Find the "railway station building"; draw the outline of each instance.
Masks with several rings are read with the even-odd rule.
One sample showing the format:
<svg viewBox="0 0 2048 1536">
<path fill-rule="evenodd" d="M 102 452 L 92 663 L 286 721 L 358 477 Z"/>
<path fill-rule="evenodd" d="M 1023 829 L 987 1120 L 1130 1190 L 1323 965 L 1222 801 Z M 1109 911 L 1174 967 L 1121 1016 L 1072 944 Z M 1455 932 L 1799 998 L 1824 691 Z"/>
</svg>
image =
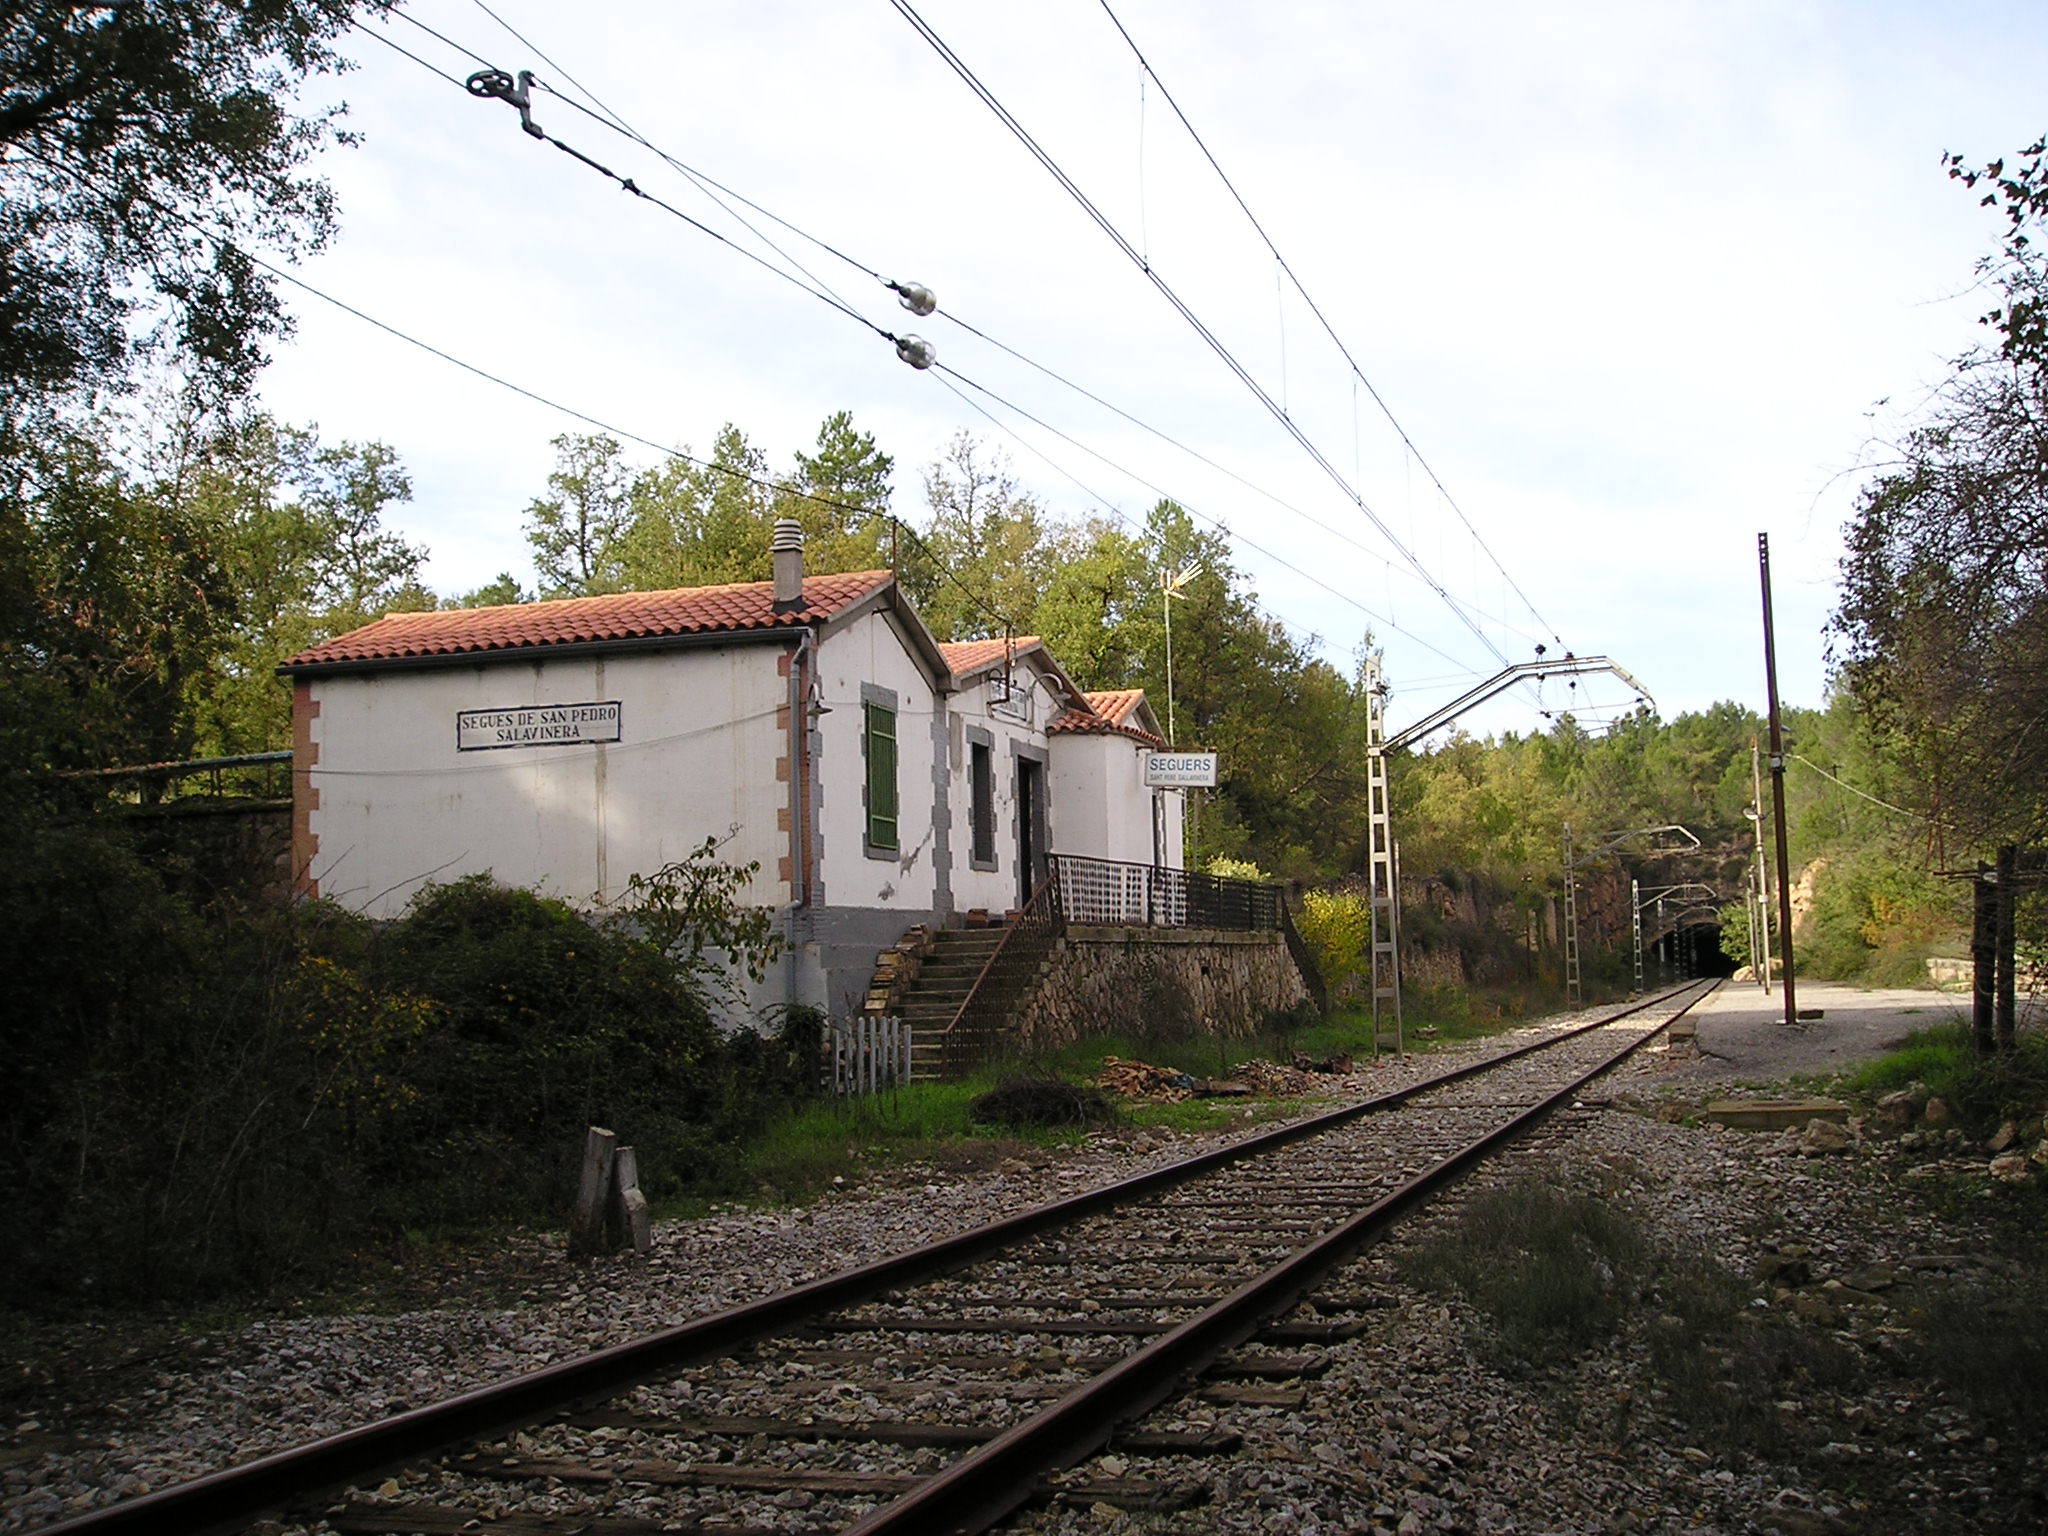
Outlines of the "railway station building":
<svg viewBox="0 0 2048 1536">
<path fill-rule="evenodd" d="M 754 1003 L 804 1003 L 840 1015 L 855 1009 L 880 951 L 918 924 L 945 927 L 1021 908 L 1044 877 L 1048 852 L 1179 869 L 1183 859 L 1181 795 L 1145 786 L 1145 754 L 1165 744 L 1142 692 L 1084 693 L 1035 637 L 940 644 L 887 570 L 808 575 L 795 523 L 778 524 L 772 581 L 387 616 L 290 657 L 280 669 L 293 685 L 293 859 L 298 889 L 379 918 L 398 914 L 422 886 L 480 873 L 600 912 L 622 901 L 634 874 L 650 874 L 715 839 L 724 863 L 758 866 L 742 900 L 776 910 L 790 948 Z"/>
</svg>

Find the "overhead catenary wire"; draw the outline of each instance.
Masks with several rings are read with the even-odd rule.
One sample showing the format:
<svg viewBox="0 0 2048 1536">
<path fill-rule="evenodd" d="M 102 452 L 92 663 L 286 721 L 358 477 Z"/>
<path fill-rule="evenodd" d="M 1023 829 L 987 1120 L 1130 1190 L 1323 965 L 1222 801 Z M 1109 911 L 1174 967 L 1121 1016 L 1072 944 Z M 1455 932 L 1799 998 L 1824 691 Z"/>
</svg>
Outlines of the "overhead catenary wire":
<svg viewBox="0 0 2048 1536">
<path fill-rule="evenodd" d="M 1069 378 L 959 318 L 941 310 L 942 316 L 963 330 L 1209 468 L 1341 542 L 1384 563 L 1384 553 L 1358 539 L 1345 530 L 1318 517 L 1223 464 L 1197 448 L 1151 424 Z M 1518 628 L 1503 614 L 1486 614 L 1500 622 L 1502 626 L 1530 639 L 1528 632 Z M 1401 571 L 1405 580 L 1419 580 L 1412 571 Z M 1248 540 L 1242 540 L 1250 547 L 1258 548 Z"/>
<path fill-rule="evenodd" d="M 1143 76 L 1150 79 L 1278 265 L 1338 351 L 1358 385 L 1362 385 L 1395 432 L 1406 451 L 1412 454 L 1477 544 L 1531 614 L 1561 644 L 1561 639 L 1489 546 L 1366 375 L 1334 327 L 1256 215 L 1107 0 L 1097 1 L 1138 62 Z"/>
<path fill-rule="evenodd" d="M 889 511 L 817 494 L 788 483 L 766 480 L 712 460 L 702 459 L 568 405 L 490 371 L 423 340 L 328 293 L 276 264 L 243 250 L 239 253 L 255 266 L 363 322 L 464 371 L 614 437 L 649 449 L 663 456 L 773 494 L 784 495 L 824 507 L 887 521 L 895 532 L 911 540 L 931 558 L 935 570 L 1000 627 L 1014 629 L 1016 621 L 959 577 L 916 530 Z M 220 247 L 233 244 L 214 231 L 170 209 L 158 207 L 160 213 L 183 224 Z"/>
<path fill-rule="evenodd" d="M 901 295 L 907 286 L 891 279 L 665 151 L 650 140 L 560 63 L 481 0 L 473 0 L 478 9 L 544 62 L 587 99 L 588 107 L 541 81 L 534 83 L 569 107 L 612 129 L 648 150 L 695 185 L 771 249 L 828 291 L 829 287 L 721 200 L 729 197 Z"/>
<path fill-rule="evenodd" d="M 620 175 L 608 167 L 543 130 L 531 125 L 526 102 L 516 101 L 532 135 L 549 143 L 595 171 L 620 185 L 622 189 L 633 193 L 644 200 L 651 202 L 701 232 L 710 234 L 715 238 L 739 251 L 753 260 L 823 300 L 884 338 L 895 342 L 899 340 L 893 333 L 873 324 L 836 296 L 820 290 L 823 285 L 810 286 L 791 277 L 757 255 L 738 246 L 725 236 L 663 200 L 644 191 L 631 178 Z M 1036 362 L 972 326 L 956 321 L 973 334 L 985 341 L 1018 358 L 1069 388 L 1073 389 L 1172 445 L 1188 453 L 1272 500 L 1277 504 L 1296 514 L 1335 537 L 1368 553 L 1377 553 L 1340 530 L 1294 507 L 1277 497 L 1219 465 L 1215 464 L 1213 460 L 1164 433 L 1095 395 L 1056 372 Z M 1402 634 L 1422 645 L 1453 666 L 1463 668 L 1468 675 L 1475 669 L 1467 668 L 1458 659 L 1396 623 L 1359 602 L 1353 597 L 1279 556 L 1273 551 L 1245 537 L 1221 521 L 1200 513 L 1198 509 L 1190 508 L 1191 513 L 1214 526 L 1228 537 L 1263 556 L 1356 609 L 1374 622 L 1385 626 L 1393 632 Z M 554 90 L 545 83 L 526 76 L 522 78 L 521 85 L 531 83 L 533 87 L 546 92 L 565 105 L 571 107 L 614 131 L 619 131 L 648 149 L 694 182 L 708 180 L 649 142 L 595 96 L 565 73 L 577 89 L 584 91 L 603 110 L 601 115 Z M 703 463 L 637 434 L 621 431 L 586 415 L 552 401 L 465 363 L 435 348 L 427 347 L 428 350 L 445 359 L 470 369 L 485 378 L 528 395 L 537 401 L 609 431 L 617 432 L 628 439 L 652 448 L 659 452 L 694 463 Z M 956 375 L 971 387 L 985 394 L 1006 408 L 1015 411 L 1024 416 L 1042 429 L 1053 433 L 1072 445 L 1078 447 L 1142 484 L 1147 485 L 1158 492 L 1158 487 L 1112 460 L 1081 443 L 1069 434 L 1061 431 L 1041 419 L 1026 412 L 972 380 L 965 379 L 964 375 Z M 734 198 L 797 233 L 831 254 L 873 277 L 886 286 L 902 291 L 900 285 L 890 282 L 872 269 L 803 231 L 798 227 L 760 207 L 740 195 L 721 188 Z M 1483 631 L 1474 624 L 1458 602 L 1422 568 L 1411 552 L 1402 548 L 1403 557 L 1415 570 L 1417 575 L 1439 595 L 1466 624 L 1469 629 L 1498 657 L 1500 653 Z M 961 585 L 956 575 L 939 560 L 926 541 L 911 528 L 899 520 L 891 518 L 895 527 L 932 557 L 934 565 L 940 574 L 956 586 Z M 501 90 L 479 90 L 475 83 L 466 84 L 456 81 L 452 77 L 394 43 L 394 49 L 427 68 L 441 78 L 452 84 L 462 85 L 472 95 L 501 95 Z M 1014 621 L 1003 615 L 985 597 L 962 586 L 962 591 L 968 595 L 975 608 L 998 620 L 1002 628 L 1013 631 L 1017 628 Z M 480 55 L 431 28 L 422 28 L 446 44 L 456 48 L 469 58 L 485 64 L 488 70 L 509 85 L 511 77 L 503 71 L 499 71 Z M 302 283 L 308 291 L 345 309 L 370 323 L 390 331 L 400 338 L 421 346 L 426 345 L 360 312 Z M 1048 463 L 1072 480 L 1091 496 L 1096 494 L 1051 459 L 1047 458 Z M 786 260 L 793 260 L 749 224 L 749 231 L 759 237 Z M 791 487 L 770 485 L 766 482 L 754 481 L 758 485 L 789 494 L 805 494 L 794 491 Z M 551 67 L 561 69 L 545 54 L 535 47 L 535 53 L 550 63 Z M 733 473 L 724 466 L 711 464 L 703 466 L 724 473 Z M 530 47 L 534 46 L 521 35 L 507 25 L 507 29 Z M 1000 427 L 1001 423 L 977 406 L 979 412 Z M 495 19 L 499 18 L 478 0 L 479 8 L 483 9 Z M 279 273 L 287 280 L 297 282 L 290 274 Z M 818 280 L 806 271 L 805 275 L 816 285 Z M 852 508 L 863 513 L 870 513 L 871 509 Z M 1364 508 L 1361 500 L 1360 506 L 1371 517 L 1370 509 Z M 1111 504 L 1106 499 L 1098 497 L 1106 506 Z M 1376 517 L 1373 521 L 1384 530 Z M 373 31 L 385 42 L 391 42 Z M 1359 501 L 1354 492 L 1353 499 Z M 1398 541 L 1392 541 L 1400 548 Z M 505 99 L 512 100 L 507 94 Z M 1039 452 L 1033 447 L 1032 452 Z"/>
<path fill-rule="evenodd" d="M 888 278 L 877 270 L 700 171 L 648 139 L 530 39 L 507 22 L 481 0 L 473 0 L 477 7 L 584 94 L 594 106 L 585 106 L 538 79 L 531 79 L 531 86 L 652 153 L 694 185 L 803 277 L 801 283 L 787 273 L 780 274 L 900 346 L 901 338 L 858 315 L 848 301 L 740 214 L 735 213 L 725 198 L 741 204 L 902 296 L 909 285 Z M 1173 448 L 1188 455 L 1333 538 L 1377 559 L 1381 551 L 1224 465 L 1190 445 L 1098 395 L 1077 382 L 953 314 L 940 312 L 950 323 L 1003 352 Z M 617 182 L 628 191 L 667 210 L 695 228 L 710 234 L 774 272 L 778 270 L 769 262 L 640 188 L 636 183 L 542 132 L 535 134 Z M 431 28 L 415 22 L 423 30 L 509 81 L 511 76 L 477 52 Z M 1404 550 L 1410 568 L 1403 571 L 1404 578 L 1418 581 L 1450 602 L 1447 592 Z M 1470 609 L 1525 638 L 1534 638 L 1503 613 L 1490 613 L 1475 602 Z M 1461 613 L 1468 627 L 1499 658 L 1501 653 L 1478 627 Z M 479 94 L 431 64 L 424 65 L 435 74 L 473 95 Z M 1238 541 L 1272 558 L 1278 558 L 1237 533 Z M 399 47 L 397 51 L 424 64 L 418 57 Z"/>
<path fill-rule="evenodd" d="M 889 2 L 1134 265 L 1288 434 L 1347 497 L 1453 613 L 1498 660 L 1507 659 L 1468 610 L 1428 569 L 1246 367 L 1062 167 L 907 0 Z"/>
<path fill-rule="evenodd" d="M 1169 492 L 954 369 L 942 364 L 935 368 L 950 389 L 952 379 L 1000 405 L 1178 506 L 1233 540 L 1239 542 L 1396 633 L 1400 633 L 1456 668 L 1464 665 L 1459 659 L 1359 602 L 1356 597 L 1332 585 Z M 975 402 L 961 394 L 964 401 L 1128 524 L 1133 522 L 1115 509 L 1114 502 L 1089 487 L 1070 471 L 1027 442 Z M 1480 669 L 1466 668 L 1464 676 L 1477 676 Z"/>
<path fill-rule="evenodd" d="M 876 324 L 794 261 L 798 273 L 788 272 L 662 198 L 646 191 L 631 177 L 625 176 L 535 124 L 513 74 L 430 28 L 421 27 L 484 67 L 466 81 L 459 80 L 365 23 L 356 20 L 354 27 L 473 97 L 503 99 L 521 112 L 522 125 L 530 136 L 553 147 L 617 184 L 621 190 L 657 207 L 870 330 L 901 349 L 907 340 Z M 550 92 L 567 105 L 596 117 L 567 98 Z M 549 88 L 528 76 L 526 82 L 545 91 Z"/>
</svg>

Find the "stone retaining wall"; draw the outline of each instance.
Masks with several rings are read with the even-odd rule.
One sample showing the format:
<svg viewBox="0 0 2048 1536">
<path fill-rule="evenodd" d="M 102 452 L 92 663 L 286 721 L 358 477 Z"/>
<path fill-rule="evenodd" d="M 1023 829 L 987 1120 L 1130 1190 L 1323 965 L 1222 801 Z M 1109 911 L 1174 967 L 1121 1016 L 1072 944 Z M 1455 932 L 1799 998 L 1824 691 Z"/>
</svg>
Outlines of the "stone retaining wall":
<svg viewBox="0 0 2048 1536">
<path fill-rule="evenodd" d="M 1239 1036 L 1255 1032 L 1273 1011 L 1294 1008 L 1309 995 L 1281 933 L 1109 927 L 1073 927 L 1058 941 L 1034 1000 L 1018 1023 L 1018 1037 L 1027 1051 L 1057 1047 L 1087 1034 L 1118 1033 L 1153 1039 L 1185 1038 L 1202 1034 Z"/>
</svg>

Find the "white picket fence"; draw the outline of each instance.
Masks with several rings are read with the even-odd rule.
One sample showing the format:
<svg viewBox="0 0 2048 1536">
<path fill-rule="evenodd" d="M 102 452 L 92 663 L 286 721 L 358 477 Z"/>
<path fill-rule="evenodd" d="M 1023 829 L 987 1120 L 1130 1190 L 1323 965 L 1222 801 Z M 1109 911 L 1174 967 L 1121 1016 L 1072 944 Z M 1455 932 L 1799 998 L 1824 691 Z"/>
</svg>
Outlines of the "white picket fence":
<svg viewBox="0 0 2048 1536">
<path fill-rule="evenodd" d="M 837 1097 L 873 1093 L 911 1081 L 912 1031 L 899 1017 L 862 1015 L 829 1021 L 826 1036 L 826 1073 L 828 1090 Z"/>
</svg>

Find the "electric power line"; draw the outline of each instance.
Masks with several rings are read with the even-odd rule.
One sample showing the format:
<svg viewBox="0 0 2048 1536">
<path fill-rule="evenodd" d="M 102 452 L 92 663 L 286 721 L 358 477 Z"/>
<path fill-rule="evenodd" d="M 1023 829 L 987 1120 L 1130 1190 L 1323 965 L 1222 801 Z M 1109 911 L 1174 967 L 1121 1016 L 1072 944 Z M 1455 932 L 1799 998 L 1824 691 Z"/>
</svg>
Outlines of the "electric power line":
<svg viewBox="0 0 2048 1536">
<path fill-rule="evenodd" d="M 1367 377 L 1318 304 L 1297 275 L 1150 62 L 1106 0 L 1099 0 L 1104 12 L 1136 58 L 1144 76 L 1150 78 L 1285 275 L 1339 351 L 1352 374 L 1365 389 L 1405 447 L 1411 453 L 1480 548 L 1536 620 L 1562 644 L 1562 640 L 1491 549 Z"/>
<path fill-rule="evenodd" d="M 529 80 L 532 87 L 546 92 L 567 106 L 646 149 L 688 180 L 807 280 L 811 287 L 782 272 L 777 273 L 858 320 L 894 343 L 899 338 L 859 316 L 837 292 L 733 209 L 723 199 L 728 198 L 740 203 L 899 294 L 904 294 L 908 285 L 892 280 L 834 246 L 689 165 L 649 140 L 586 86 L 581 83 L 549 55 L 480 0 L 474 0 L 477 6 L 538 57 L 558 71 L 593 103 L 596 109 L 585 106 L 538 79 Z M 968 333 L 1008 354 L 1085 398 L 1245 487 L 1326 534 L 1376 558 L 1379 552 L 1348 534 L 1221 464 L 1170 434 L 1106 400 L 1047 365 L 1041 363 L 954 315 L 946 314 L 945 318 Z M 778 270 L 757 255 L 746 251 L 707 226 L 643 191 L 637 184 L 544 133 L 536 132 L 534 136 L 542 138 L 620 184 L 622 188 L 672 213 L 700 231 L 711 234 L 772 271 Z M 422 23 L 414 24 L 473 61 L 480 63 L 509 84 L 512 77 L 476 52 Z M 1412 571 L 1404 571 L 1404 578 L 1419 580 L 1450 602 L 1448 593 L 1418 566 Z M 394 44 L 389 44 L 453 85 L 462 83 Z M 1475 604 L 1475 610 L 1495 619 L 1504 627 L 1530 638 L 1503 614 L 1487 614 Z M 1094 455 L 1143 485 L 1148 481 L 1099 454 Z M 1467 625 L 1497 657 L 1501 654 L 1467 618 Z M 1275 559 L 1280 558 L 1239 535 L 1233 535 L 1241 542 Z M 1387 620 L 1391 629 L 1420 641 L 1418 637 Z M 467 94 L 480 94 L 469 86 L 463 86 Z M 1298 568 L 1281 561 L 1287 568 L 1299 572 Z M 1458 612 L 1458 605 L 1452 602 L 1453 611 Z"/>
<path fill-rule="evenodd" d="M 701 459 L 630 430 L 622 428 L 489 371 L 414 336 L 318 288 L 286 270 L 244 251 L 249 262 L 336 308 L 404 342 L 484 380 L 622 440 L 632 442 L 674 460 L 762 490 L 865 517 L 887 519 L 895 532 L 907 537 L 928 555 L 939 574 L 961 591 L 977 609 L 1013 632 L 1017 627 L 1014 620 L 957 575 L 917 531 L 892 513 L 820 495 L 790 484 L 766 480 L 712 460 Z M 228 244 L 220 236 L 188 219 L 180 220 L 217 245 Z M 181 216 L 162 209 L 175 219 Z"/>
<path fill-rule="evenodd" d="M 1507 658 L 1455 597 L 1438 581 L 1259 382 L 1062 167 L 906 0 L 890 0 L 891 4 L 1114 243 L 1308 455 L 1316 463 L 1467 628 L 1504 664 Z"/>
<path fill-rule="evenodd" d="M 532 136 L 550 144 L 595 171 L 620 185 L 622 189 L 656 205 L 699 231 L 710 235 L 799 287 L 824 301 L 886 339 L 896 343 L 900 339 L 861 316 L 835 294 L 823 289 L 822 283 L 777 247 L 749 225 L 749 230 L 792 264 L 797 266 L 818 287 L 810 287 L 778 269 L 757 255 L 733 244 L 731 240 L 663 200 L 644 191 L 631 178 L 623 176 L 591 157 L 586 155 L 532 123 L 526 101 L 513 95 L 512 77 L 472 50 L 441 33 L 420 23 L 414 22 L 420 28 L 473 61 L 484 64 L 486 69 L 468 83 L 458 82 L 444 72 L 379 33 L 370 32 L 398 52 L 452 84 L 462 85 L 467 94 L 478 96 L 496 96 L 506 100 L 521 111 L 522 124 Z M 527 395 L 538 402 L 587 422 L 674 457 L 725 473 L 737 473 L 717 465 L 707 465 L 636 434 L 613 428 L 586 415 L 511 383 L 426 344 L 316 289 L 289 274 L 266 264 L 267 269 L 311 293 L 388 332 L 399 338 L 431 352 L 488 380 Z M 1266 495 L 1278 504 L 1331 535 L 1340 538 L 1365 552 L 1373 552 L 1340 531 L 1296 508 L 1238 476 L 1158 429 L 1152 427 L 1100 398 L 1057 372 L 1040 364 L 964 322 L 956 322 L 981 339 L 1016 357 L 1061 383 L 1159 437 L 1170 444 L 1181 449 L 1221 472 Z M 1358 602 L 1355 598 L 1306 571 L 1276 553 L 1236 532 L 1220 521 L 1189 507 L 1191 512 L 1229 537 L 1263 555 L 1268 559 L 1330 594 L 1393 632 L 1401 634 L 1421 645 L 1454 666 L 1462 665 L 1456 658 L 1386 617 Z M 693 182 L 707 179 L 649 142 L 585 87 L 563 71 L 563 75 L 601 109 L 603 115 L 586 108 L 529 75 L 522 84 L 531 84 L 604 125 L 622 133 L 651 151 Z M 963 375 L 955 373 L 962 383 L 1031 421 L 1042 429 L 1053 433 L 1072 446 L 1082 449 L 1112 468 L 1161 495 L 1168 494 L 1148 480 L 1075 439 L 1072 435 L 1064 432 Z M 962 588 L 976 607 L 1001 621 L 1006 629 L 1014 630 L 1015 623 L 984 598 L 962 585 L 957 576 L 939 560 L 926 542 L 906 525 L 892 518 L 898 528 L 909 536 L 929 555 L 933 557 L 934 563 L 946 578 Z M 833 255 L 900 292 L 900 285 L 890 282 L 878 273 L 813 236 L 737 194 L 720 187 L 732 197 L 799 234 Z M 1482 642 L 1498 657 L 1500 652 L 1477 626 L 1472 623 L 1458 603 L 1420 565 L 1419 561 L 1395 540 L 1395 545 L 1414 568 L 1418 576 L 1444 599 Z M 477 0 L 478 5 L 523 43 L 554 68 L 561 69 L 552 59 L 483 4 L 481 0 Z M 1107 506 L 1111 505 L 1108 500 L 1097 495 L 1075 476 L 1051 459 L 1046 458 L 1046 462 L 1082 488 L 1087 493 Z M 796 494 L 791 487 L 770 485 L 742 475 L 738 476 L 764 488 Z M 1006 431 L 1010 430 L 977 405 L 977 411 Z M 1385 531 L 1384 525 L 1374 516 L 1373 521 Z M 478 80 L 484 81 L 485 89 L 479 89 Z M 1042 458 L 1047 457 L 1033 448 L 1033 452 Z M 1181 506 L 1189 506 L 1185 501 L 1180 501 Z M 1200 329 L 1200 323 L 1195 321 L 1196 326 Z M 1358 499 L 1353 492 L 1353 500 Z M 1371 517 L 1370 509 L 1365 509 Z M 868 509 L 850 509 L 860 511 Z"/>
<path fill-rule="evenodd" d="M 1317 587 L 1395 633 L 1400 633 L 1453 666 L 1463 666 L 1459 659 L 1359 602 L 1356 598 L 1235 531 L 1226 524 L 1122 466 L 1035 415 L 946 365 L 936 365 L 936 371 L 983 395 L 1159 495 L 1173 501 L 1195 517 Z M 1132 527 L 1136 525 L 1115 508 L 1113 502 L 1091 489 L 1070 471 L 1033 446 L 984 409 L 963 395 L 963 400 Z M 1464 676 L 1477 676 L 1477 669 L 1466 668 Z"/>
<path fill-rule="evenodd" d="M 524 88 L 511 73 L 490 64 L 462 82 L 362 22 L 353 23 L 355 27 L 473 97 L 503 99 L 520 111 L 522 126 L 531 137 L 547 143 L 620 186 L 621 190 L 657 207 L 822 302 L 900 348 L 905 340 L 868 319 L 813 277 L 808 282 L 784 270 L 663 199 L 642 189 L 630 176 L 624 176 L 543 129 L 532 120 Z M 473 60 L 480 56 L 434 32 Z M 552 92 L 571 107 L 577 104 Z"/>
</svg>

